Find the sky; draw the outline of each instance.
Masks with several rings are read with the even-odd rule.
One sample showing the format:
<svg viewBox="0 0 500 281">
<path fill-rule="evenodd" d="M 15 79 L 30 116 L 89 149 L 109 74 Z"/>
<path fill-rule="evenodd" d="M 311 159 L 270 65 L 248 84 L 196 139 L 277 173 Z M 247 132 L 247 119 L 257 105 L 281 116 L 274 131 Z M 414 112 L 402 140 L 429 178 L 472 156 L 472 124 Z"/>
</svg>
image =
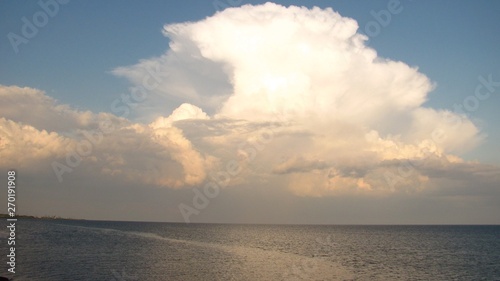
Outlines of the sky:
<svg viewBox="0 0 500 281">
<path fill-rule="evenodd" d="M 61 0 L 17 1 L 0 1 L 0 179 L 6 183 L 9 169 L 17 172 L 17 206 L 19 214 L 59 216 L 87 219 L 230 223 L 370 224 L 500 224 L 500 114 L 497 107 L 500 103 L 499 1 L 307 1 L 282 1 L 276 2 L 233 0 L 199 1 L 77 1 Z"/>
</svg>

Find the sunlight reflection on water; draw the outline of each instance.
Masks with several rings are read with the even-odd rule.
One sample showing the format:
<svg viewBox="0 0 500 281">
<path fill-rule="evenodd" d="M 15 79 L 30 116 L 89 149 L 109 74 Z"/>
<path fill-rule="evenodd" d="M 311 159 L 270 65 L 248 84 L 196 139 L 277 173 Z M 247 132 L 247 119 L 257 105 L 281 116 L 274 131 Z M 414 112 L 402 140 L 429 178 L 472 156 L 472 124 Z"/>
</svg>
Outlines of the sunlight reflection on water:
<svg viewBox="0 0 500 281">
<path fill-rule="evenodd" d="M 147 280 L 309 280 L 455 280 L 500 279 L 500 226 L 309 226 L 253 225 L 185 224 L 79 221 L 55 221 L 25 220 L 19 221 L 18 266 L 15 280 Z M 2 243 L 1 250 L 6 252 L 6 243 Z"/>
</svg>

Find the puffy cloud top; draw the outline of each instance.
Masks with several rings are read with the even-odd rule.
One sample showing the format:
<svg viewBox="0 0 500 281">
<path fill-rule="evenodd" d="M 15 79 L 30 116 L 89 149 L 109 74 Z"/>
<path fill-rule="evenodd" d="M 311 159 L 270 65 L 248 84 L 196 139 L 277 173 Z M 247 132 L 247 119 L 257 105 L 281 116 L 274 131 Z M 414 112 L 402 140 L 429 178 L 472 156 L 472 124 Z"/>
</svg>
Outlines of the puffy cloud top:
<svg viewBox="0 0 500 281">
<path fill-rule="evenodd" d="M 203 129 L 190 134 L 195 144 L 223 162 L 232 156 L 227 150 L 246 140 L 254 141 L 259 131 L 266 127 L 275 136 L 272 143 L 265 145 L 270 148 L 259 153 L 259 171 L 247 172 L 262 177 L 272 174 L 285 182 L 296 194 L 318 196 L 343 192 L 390 192 L 403 188 L 419 189 L 429 179 L 424 173 L 416 172 L 410 177 L 401 177 L 397 163 L 403 160 L 422 162 L 431 158 L 440 163 L 457 163 L 463 160 L 449 153 L 460 153 L 477 145 L 481 139 L 479 131 L 471 121 L 448 111 L 429 108 L 422 106 L 435 85 L 423 74 L 402 62 L 379 57 L 375 50 L 365 45 L 366 36 L 357 33 L 358 26 L 355 20 L 342 16 L 330 8 L 286 7 L 271 3 L 230 8 L 200 21 L 164 25 L 163 34 L 171 39 L 169 50 L 161 57 L 144 60 L 133 66 L 118 68 L 115 73 L 125 76 L 135 83 L 154 65 L 163 74 L 156 95 L 190 102 L 199 106 L 184 104 L 167 118 L 160 117 L 151 125 L 156 128 L 172 126 L 174 120 L 193 119 L 192 123 L 178 123 L 187 132 L 195 131 L 190 127 L 200 128 L 200 119 L 208 119 L 203 110 L 213 113 L 213 121 L 203 123 Z M 253 154 L 234 147 L 234 155 L 247 157 Z M 390 175 L 396 175 L 397 182 L 391 179 Z"/>
</svg>

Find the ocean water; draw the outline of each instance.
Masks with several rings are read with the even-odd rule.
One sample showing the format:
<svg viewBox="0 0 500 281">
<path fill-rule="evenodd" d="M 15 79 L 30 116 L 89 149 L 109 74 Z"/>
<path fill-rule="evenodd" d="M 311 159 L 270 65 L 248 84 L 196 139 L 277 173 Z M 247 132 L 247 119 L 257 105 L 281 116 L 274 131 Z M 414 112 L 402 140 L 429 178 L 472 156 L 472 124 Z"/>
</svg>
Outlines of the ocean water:
<svg viewBox="0 0 500 281">
<path fill-rule="evenodd" d="M 2 242 L 0 249 L 4 260 L 3 271 L 0 275 L 12 277 L 16 280 L 101 280 L 109 281 L 154 280 L 385 280 L 500 280 L 500 226 L 358 226 L 336 225 L 243 225 L 86 221 L 56 220 L 34 220 L 24 219 L 17 222 L 17 261 L 15 276 L 7 274 L 7 254 L 6 231 L 0 231 Z"/>
</svg>

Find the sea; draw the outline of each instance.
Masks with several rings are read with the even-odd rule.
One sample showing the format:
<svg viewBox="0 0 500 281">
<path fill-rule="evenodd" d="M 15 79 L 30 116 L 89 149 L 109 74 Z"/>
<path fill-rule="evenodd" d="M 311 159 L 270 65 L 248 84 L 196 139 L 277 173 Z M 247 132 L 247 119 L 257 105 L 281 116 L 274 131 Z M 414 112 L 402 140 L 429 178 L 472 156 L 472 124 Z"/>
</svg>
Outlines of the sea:
<svg viewBox="0 0 500 281">
<path fill-rule="evenodd" d="M 500 226 L 477 225 L 472 226 L 434 225 L 276 225 L 168 223 L 64 220 L 19 219 L 16 226 L 16 274 L 7 273 L 8 230 L 0 230 L 1 245 L 0 250 L 4 260 L 1 275 L 16 281 L 27 280 L 102 280 L 106 281 L 159 280 L 385 280 L 500 280 Z"/>
</svg>

